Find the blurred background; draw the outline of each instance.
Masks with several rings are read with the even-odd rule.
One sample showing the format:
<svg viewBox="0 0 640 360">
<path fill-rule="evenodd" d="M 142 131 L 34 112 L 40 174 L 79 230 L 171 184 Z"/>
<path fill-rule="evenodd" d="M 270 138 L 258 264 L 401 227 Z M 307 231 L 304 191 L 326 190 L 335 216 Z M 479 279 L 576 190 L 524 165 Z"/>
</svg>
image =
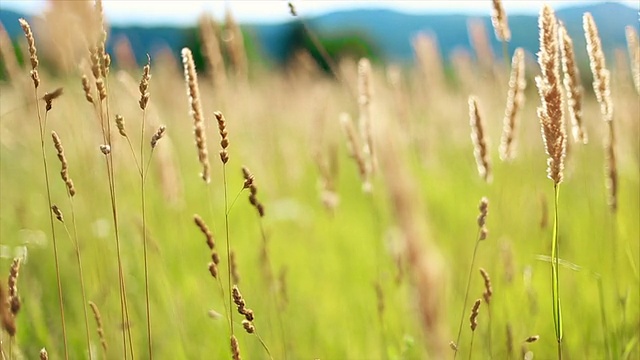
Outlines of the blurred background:
<svg viewBox="0 0 640 360">
<path fill-rule="evenodd" d="M 301 49 L 306 49 L 321 66 L 327 68 L 316 48 L 311 44 L 301 22 L 305 22 L 315 33 L 330 56 L 335 59 L 349 55 L 355 58 L 365 56 L 376 62 L 410 64 L 414 61 L 412 41 L 420 32 L 437 37 L 440 54 L 446 61 L 459 52 L 471 51 L 473 44 L 468 32 L 472 28 L 483 27 L 482 31 L 491 31 L 491 1 L 294 1 L 299 17 L 291 16 L 286 1 L 161 1 L 151 4 L 147 1 L 105 1 L 104 8 L 107 21 L 111 27 L 108 42 L 108 51 L 130 52 L 130 56 L 139 63 L 145 61 L 147 52 L 153 57 L 164 49 L 176 54 L 186 45 L 195 51 L 197 65 L 204 65 L 198 41 L 197 23 L 205 13 L 222 24 L 226 12 L 231 12 L 241 26 L 250 64 L 262 66 L 286 66 Z M 614 49 L 626 47 L 624 26 L 638 23 L 639 1 L 571 1 L 549 1 L 556 10 L 558 18 L 563 21 L 576 47 L 584 47 L 585 41 L 582 35 L 582 13 L 590 11 L 598 24 L 601 35 L 609 40 L 604 45 L 606 55 L 612 55 Z M 71 27 L 86 9 L 77 2 L 48 0 L 30 1 L 4 0 L 0 4 L 0 19 L 12 39 L 22 35 L 17 19 L 22 16 L 28 19 L 35 15 L 36 31 L 79 31 Z M 512 37 L 510 47 L 523 47 L 528 53 L 535 54 L 538 47 L 537 31 L 530 31 L 537 26 L 537 15 L 541 5 L 541 1 L 506 1 L 504 7 L 510 18 Z M 496 54 L 502 55 L 501 43 L 491 35 L 489 44 Z M 586 63 L 586 53 L 580 52 L 577 57 L 582 64 Z M 52 18 L 46 18 L 48 14 L 58 14 Z"/>
</svg>

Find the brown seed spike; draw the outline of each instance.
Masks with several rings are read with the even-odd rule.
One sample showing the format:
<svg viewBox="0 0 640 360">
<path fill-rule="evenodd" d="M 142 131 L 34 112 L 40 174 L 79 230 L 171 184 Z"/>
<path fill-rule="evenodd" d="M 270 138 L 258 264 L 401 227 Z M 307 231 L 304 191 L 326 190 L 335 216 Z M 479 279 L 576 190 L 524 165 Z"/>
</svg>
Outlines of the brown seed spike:
<svg viewBox="0 0 640 360">
<path fill-rule="evenodd" d="M 205 235 L 207 244 L 210 250 L 213 250 L 215 246 L 214 241 L 213 235 L 204 221 L 198 214 L 194 214 L 194 220 L 196 224 L 202 233 Z"/>
<path fill-rule="evenodd" d="M 502 5 L 502 0 L 493 0 L 493 9 L 491 17 L 492 23 L 497 39 L 501 41 L 509 42 L 511 38 L 510 30 L 508 24 L 506 13 Z"/>
<path fill-rule="evenodd" d="M 599 103 L 602 117 L 608 128 L 608 132 L 604 147 L 606 160 L 605 167 L 606 176 L 605 183 L 608 193 L 608 203 L 612 212 L 617 211 L 617 186 L 618 180 L 615 147 L 616 143 L 613 122 L 613 107 L 611 95 L 610 76 L 610 72 L 606 68 L 605 59 L 597 27 L 591 13 L 585 13 L 583 17 L 583 25 L 586 38 L 591 70 L 594 77 L 593 86 L 596 97 Z"/>
<path fill-rule="evenodd" d="M 471 129 L 471 137 L 474 147 L 474 153 L 479 174 L 487 182 L 491 182 L 492 177 L 491 174 L 491 167 L 488 146 L 488 142 L 485 133 L 485 127 L 478 108 L 478 100 L 474 96 L 470 96 L 468 101 L 469 107 L 469 113 Z"/>
<path fill-rule="evenodd" d="M 232 359 L 235 360 L 241 360 L 240 351 L 238 342 L 237 338 L 233 335 L 231 337 L 231 343 Z"/>
<path fill-rule="evenodd" d="M 75 195 L 76 191 L 72 180 L 69 175 L 68 170 L 68 165 L 67 161 L 61 141 L 61 140 L 55 131 L 52 131 L 52 139 L 57 152 L 57 156 L 61 164 L 61 170 L 60 172 L 62 180 L 64 181 L 68 191 L 68 194 L 72 197 Z"/>
<path fill-rule="evenodd" d="M 488 306 L 490 303 L 493 292 L 491 281 L 490 277 L 488 273 L 484 268 L 480 268 L 480 273 L 483 278 L 484 282 L 485 290 L 483 293 L 483 297 Z"/>
<path fill-rule="evenodd" d="M 477 317 L 479 313 L 479 308 L 482 301 L 481 299 L 477 299 L 474 304 L 471 311 L 470 320 L 470 327 L 472 331 L 476 331 L 475 330 L 477 326 Z"/>
<path fill-rule="evenodd" d="M 43 347 L 40 351 L 40 355 L 39 353 L 40 360 L 47 360 L 49 359 L 47 350 L 44 348 Z"/>
<path fill-rule="evenodd" d="M 242 324 L 244 328 L 247 333 L 252 334 L 255 332 L 255 328 L 251 321 L 249 321 L 245 319 L 245 320 L 242 321 Z"/>
<path fill-rule="evenodd" d="M 541 105 L 538 109 L 538 117 L 541 124 L 542 136 L 548 158 L 547 163 L 547 175 L 557 185 L 563 181 L 564 160 L 566 155 L 566 140 L 562 96 L 560 88 L 557 20 L 553 10 L 546 4 L 541 11 L 539 19 L 540 37 L 540 50 L 537 55 L 542 74 L 535 78 L 541 100 Z"/>
<path fill-rule="evenodd" d="M 538 341 L 540 337 L 539 335 L 532 335 L 534 336 L 530 336 L 526 339 L 525 340 L 526 343 L 533 343 Z"/>
<path fill-rule="evenodd" d="M 569 36 L 564 26 L 560 24 L 559 28 L 561 44 L 562 68 L 564 76 L 563 79 L 567 100 L 569 117 L 571 120 L 573 137 L 575 142 L 580 142 L 584 144 L 588 144 L 588 138 L 582 120 L 582 97 L 583 89 L 581 84 L 579 71 L 575 59 L 574 49 L 572 40 Z"/>
<path fill-rule="evenodd" d="M 166 131 L 166 127 L 163 125 L 161 125 L 156 132 L 152 137 L 150 144 L 151 144 L 151 148 L 154 149 L 156 146 L 158 142 L 164 135 Z"/>
<path fill-rule="evenodd" d="M 140 81 L 139 88 L 140 95 L 139 105 L 142 110 L 146 109 L 149 99 L 150 95 L 148 90 L 150 77 L 151 77 L 150 72 L 150 58 L 147 53 L 147 57 L 148 61 L 147 63 L 143 68 L 143 73 Z"/>
<path fill-rule="evenodd" d="M 97 327 L 97 332 L 99 336 L 103 350 L 106 352 L 108 348 L 105 336 L 104 337 L 104 332 L 101 315 L 99 310 L 96 304 L 90 301 L 89 300 L 89 305 L 94 315 Z"/>
<path fill-rule="evenodd" d="M 214 115 L 218 123 L 218 127 L 221 138 L 220 145 L 221 145 L 220 156 L 222 163 L 225 164 L 229 161 L 229 156 L 227 151 L 228 145 L 229 147 L 228 133 L 226 129 L 226 121 L 223 114 L 219 111 L 215 111 Z"/>
<path fill-rule="evenodd" d="M 51 207 L 51 209 L 55 216 L 57 220 L 63 223 L 64 223 L 64 220 L 63 215 L 61 211 L 57 205 L 53 204 Z"/>
<path fill-rule="evenodd" d="M 118 129 L 120 135 L 124 137 L 127 137 L 127 133 L 126 132 L 124 118 L 120 115 L 116 115 L 115 120 L 117 129 Z"/>
<path fill-rule="evenodd" d="M 478 216 L 477 221 L 479 228 L 480 233 L 479 236 L 479 240 L 485 240 L 489 231 L 486 227 L 486 218 L 488 214 L 488 199 L 485 197 L 483 197 L 480 202 L 479 209 L 480 213 Z"/>
<path fill-rule="evenodd" d="M 94 102 L 89 83 L 89 81 L 86 75 L 83 75 L 82 78 L 82 85 L 85 96 L 85 98 L 88 102 L 93 104 Z"/>
<path fill-rule="evenodd" d="M 15 258 L 12 263 L 8 280 L 9 296 L 9 302 L 11 313 L 15 316 L 19 312 L 21 304 L 19 298 L 17 286 L 17 282 L 19 274 L 20 266 L 21 262 L 20 258 Z"/>
<path fill-rule="evenodd" d="M 31 77 L 33 81 L 35 89 L 39 87 L 40 81 L 38 71 L 38 65 L 39 63 L 37 55 L 37 49 L 35 45 L 34 37 L 30 25 L 25 19 L 21 18 L 19 20 L 20 26 L 21 26 L 27 40 L 28 46 L 28 50 L 30 55 L 31 71 Z"/>
<path fill-rule="evenodd" d="M 637 93 L 640 94 L 640 45 L 638 39 L 638 35 L 634 26 L 625 26 L 625 33 L 627 41 L 627 44 L 632 72 L 633 80 Z"/>
<path fill-rule="evenodd" d="M 512 68 L 510 76 L 507 103 L 505 110 L 505 116 L 503 122 L 503 131 L 501 139 L 500 152 L 500 158 L 504 161 L 512 160 L 515 156 L 515 134 L 517 126 L 517 115 L 524 105 L 524 91 L 526 86 L 525 75 L 525 67 L 524 50 L 521 48 L 517 48 L 514 53 L 512 60 Z"/>
<path fill-rule="evenodd" d="M 9 303 L 9 299 L 5 290 L 3 283 L 0 283 L 0 314 L 2 323 L 2 327 L 11 337 L 15 336 L 16 331 L 15 316 L 10 312 Z"/>
<path fill-rule="evenodd" d="M 190 113 L 194 120 L 194 130 L 195 140 L 198 151 L 198 158 L 202 168 L 201 178 L 208 184 L 210 181 L 210 168 L 207 147 L 205 126 L 202 107 L 201 108 L 198 80 L 192 53 L 189 48 L 183 48 L 181 52 L 184 70 L 184 74 L 190 108 Z"/>
</svg>

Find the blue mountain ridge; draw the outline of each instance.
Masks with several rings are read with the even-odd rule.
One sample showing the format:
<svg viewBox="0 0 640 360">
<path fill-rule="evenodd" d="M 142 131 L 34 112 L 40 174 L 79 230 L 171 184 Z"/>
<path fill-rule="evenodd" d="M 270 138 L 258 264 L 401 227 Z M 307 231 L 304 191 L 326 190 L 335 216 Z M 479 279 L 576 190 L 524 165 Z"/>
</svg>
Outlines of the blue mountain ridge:
<svg viewBox="0 0 640 360">
<path fill-rule="evenodd" d="M 472 17 L 482 21 L 486 28 L 495 54 L 501 54 L 501 45 L 494 35 L 489 16 L 445 15 L 431 15 L 409 14 L 383 9 L 367 9 L 335 12 L 314 17 L 306 20 L 310 27 L 320 36 L 336 36 L 347 31 L 360 33 L 382 51 L 382 60 L 404 63 L 411 63 L 414 57 L 411 41 L 418 33 L 423 32 L 436 35 L 442 56 L 446 59 L 455 48 L 470 49 L 467 26 L 468 20 Z M 626 47 L 624 26 L 633 25 L 638 29 L 638 15 L 637 10 L 618 3 L 602 3 L 593 5 L 568 7 L 558 10 L 555 14 L 565 25 L 577 49 L 584 49 L 585 43 L 582 27 L 582 17 L 585 12 L 590 12 L 596 21 L 606 54 L 610 57 L 614 49 Z M 153 54 L 160 44 L 164 44 L 178 54 L 182 47 L 188 45 L 189 28 L 161 26 L 150 27 L 130 26 L 114 26 L 111 30 L 111 40 L 121 36 L 127 36 L 132 44 L 137 59 L 144 60 L 147 53 Z M 252 37 L 260 50 L 268 59 L 275 61 L 282 60 L 286 40 L 294 26 L 294 20 L 278 24 L 242 24 L 245 33 Z M 535 53 L 538 49 L 537 15 L 515 15 L 508 18 L 512 39 L 509 46 L 512 51 L 515 47 L 522 47 L 530 53 Z M 23 35 L 17 20 L 24 15 L 8 10 L 0 9 L 0 19 L 12 39 Z M 586 51 L 577 51 L 578 60 L 583 63 Z"/>
</svg>

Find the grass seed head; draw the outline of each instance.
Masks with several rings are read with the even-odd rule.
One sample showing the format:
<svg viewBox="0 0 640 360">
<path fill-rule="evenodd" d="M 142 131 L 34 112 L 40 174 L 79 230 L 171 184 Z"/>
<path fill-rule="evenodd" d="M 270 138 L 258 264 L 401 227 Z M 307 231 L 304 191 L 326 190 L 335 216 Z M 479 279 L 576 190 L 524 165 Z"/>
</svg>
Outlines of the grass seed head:
<svg viewBox="0 0 640 360">
<path fill-rule="evenodd" d="M 479 313 L 479 308 L 482 301 L 481 299 L 476 299 L 476 300 L 471 310 L 471 314 L 469 319 L 470 321 L 470 327 L 473 332 L 476 328 L 478 323 L 477 322 L 477 317 Z"/>
<path fill-rule="evenodd" d="M 115 117 L 116 126 L 118 130 L 120 135 L 124 137 L 127 137 L 127 135 L 125 127 L 125 123 L 124 119 L 121 115 L 117 114 Z"/>
<path fill-rule="evenodd" d="M 503 130 L 500 147 L 500 157 L 502 161 L 511 160 L 515 157 L 515 137 L 517 126 L 517 115 L 524 105 L 524 91 L 526 86 L 524 52 L 523 48 L 517 48 L 514 53 L 512 60 L 508 94 L 507 99 L 507 104 L 505 110 L 505 116 L 503 122 Z"/>
<path fill-rule="evenodd" d="M 60 208 L 55 204 L 54 203 L 51 207 L 51 209 L 54 214 L 56 218 L 56 219 L 62 223 L 64 223 L 64 220 L 62 212 Z"/>
<path fill-rule="evenodd" d="M 231 342 L 232 359 L 235 360 L 241 360 L 239 345 L 237 338 L 233 335 L 232 334 L 230 344 Z"/>
<path fill-rule="evenodd" d="M 480 115 L 480 112 L 478 108 L 478 101 L 476 97 L 470 96 L 468 101 L 471 130 L 471 137 L 474 147 L 474 154 L 476 161 L 479 174 L 486 182 L 491 182 L 492 177 L 491 172 L 491 167 L 487 136 L 486 137 L 484 123 Z"/>
<path fill-rule="evenodd" d="M 505 42 L 510 42 L 511 36 L 506 13 L 502 5 L 502 0 L 492 0 L 493 6 L 491 18 L 495 33 L 498 40 Z"/>
<path fill-rule="evenodd" d="M 159 140 L 162 139 L 166 131 L 166 126 L 162 125 L 161 125 L 154 134 L 151 139 L 150 144 L 152 149 L 154 149 L 156 146 Z"/>
<path fill-rule="evenodd" d="M 185 81 L 190 109 L 190 113 L 194 121 L 194 132 L 196 145 L 198 152 L 198 158 L 202 168 L 201 178 L 208 184 L 210 181 L 210 168 L 207 148 L 206 133 L 202 107 L 200 101 L 200 95 L 197 75 L 192 53 L 190 49 L 185 47 L 181 50 Z"/>
<path fill-rule="evenodd" d="M 539 18 L 540 40 L 540 50 L 537 55 L 542 74 L 535 78 L 541 100 L 541 105 L 537 111 L 541 126 L 543 142 L 547 156 L 547 176 L 557 185 L 563 181 L 564 160 L 566 155 L 566 140 L 564 120 L 562 94 L 560 89 L 558 39 L 557 21 L 554 12 L 548 5 L 544 5 Z"/>
</svg>

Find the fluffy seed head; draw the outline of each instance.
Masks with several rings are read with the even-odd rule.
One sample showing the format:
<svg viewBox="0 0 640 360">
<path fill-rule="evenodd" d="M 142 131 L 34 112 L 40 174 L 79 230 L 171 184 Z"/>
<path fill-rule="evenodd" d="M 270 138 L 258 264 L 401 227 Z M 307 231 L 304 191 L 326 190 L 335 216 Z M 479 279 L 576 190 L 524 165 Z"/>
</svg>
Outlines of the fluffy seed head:
<svg viewBox="0 0 640 360">
<path fill-rule="evenodd" d="M 143 67 L 143 73 L 140 82 L 139 87 L 140 97 L 139 101 L 139 105 L 142 110 L 145 110 L 148 104 L 149 99 L 150 95 L 148 90 L 150 77 L 150 58 L 147 54 L 148 63 Z"/>
<path fill-rule="evenodd" d="M 30 56 L 30 61 L 32 70 L 30 74 L 35 88 L 38 88 L 40 81 L 38 71 L 38 65 L 39 63 L 37 55 L 37 49 L 35 45 L 34 37 L 30 26 L 28 22 L 24 19 L 20 17 L 19 22 L 25 35 L 28 45 L 28 49 Z"/>
<path fill-rule="evenodd" d="M 540 39 L 540 50 L 538 54 L 538 61 L 543 75 L 536 77 L 536 83 L 542 103 L 537 112 L 541 124 L 542 136 L 548 158 L 547 163 L 547 175 L 557 185 L 561 183 L 563 179 L 564 161 L 566 153 L 566 141 L 562 97 L 560 86 L 557 20 L 553 11 L 548 5 L 544 5 L 539 17 Z"/>
<path fill-rule="evenodd" d="M 634 26 L 626 26 L 625 31 L 630 61 L 631 66 L 632 70 L 633 81 L 637 92 L 640 94 L 640 45 L 638 39 L 638 35 Z"/>
<path fill-rule="evenodd" d="M 240 351 L 238 342 L 237 338 L 233 335 L 232 334 L 230 344 L 231 342 L 232 359 L 235 360 L 241 360 Z"/>
<path fill-rule="evenodd" d="M 68 170 L 68 165 L 67 161 L 61 141 L 58 135 L 55 131 L 52 131 L 52 138 L 57 154 L 57 156 L 61 164 L 61 170 L 60 172 L 62 180 L 64 181 L 70 196 L 73 197 L 76 192 L 73 182 L 69 175 Z"/>
<path fill-rule="evenodd" d="M 575 142 L 580 142 L 585 144 L 589 141 L 582 121 L 582 95 L 583 91 L 580 79 L 580 74 L 575 59 L 573 43 L 564 26 L 560 24 L 559 28 L 561 44 L 563 79 L 567 101 L 569 118 L 571 119 L 572 129 L 572 134 Z"/>
<path fill-rule="evenodd" d="M 155 148 L 158 142 L 164 135 L 166 131 L 166 127 L 163 125 L 161 125 L 156 132 L 152 137 L 150 142 L 152 150 L 154 148 Z"/>
<path fill-rule="evenodd" d="M 526 86 L 524 52 L 523 48 L 517 48 L 514 53 L 512 60 L 512 68 L 509 83 L 509 87 L 505 112 L 505 116 L 503 122 L 503 130 L 500 147 L 500 157 L 502 161 L 511 160 L 515 157 L 515 134 L 517 126 L 517 116 L 524 103 L 524 91 Z"/>
<path fill-rule="evenodd" d="M 596 24 L 591 14 L 587 12 L 583 17 L 583 24 L 587 46 L 587 50 L 589 57 L 591 70 L 594 78 L 593 83 L 594 92 L 599 103 L 602 116 L 604 121 L 608 122 L 612 121 L 613 115 L 613 106 L 610 91 L 610 73 L 606 67 L 605 57 L 602 48 L 601 42 Z"/>
<path fill-rule="evenodd" d="M 117 129 L 118 129 L 120 135 L 124 137 L 127 137 L 127 133 L 126 132 L 124 118 L 120 115 L 116 115 L 115 120 Z"/>
<path fill-rule="evenodd" d="M 479 240 L 485 240 L 488 234 L 488 230 L 486 227 L 486 218 L 488 214 L 488 200 L 486 197 L 482 197 L 480 202 L 479 207 L 480 214 L 478 215 L 477 222 L 480 229 Z"/>
<path fill-rule="evenodd" d="M 191 50 L 187 48 L 183 48 L 181 53 L 183 63 L 185 80 L 190 109 L 190 113 L 194 120 L 194 130 L 195 140 L 198 152 L 198 157 L 202 167 L 201 177 L 206 183 L 210 183 L 210 168 L 208 156 L 205 127 L 202 108 L 201 109 L 198 81 L 194 62 Z"/>
<path fill-rule="evenodd" d="M 20 258 L 14 258 L 12 264 L 10 268 L 10 273 L 8 279 L 9 296 L 8 300 L 11 313 L 14 318 L 20 310 L 21 304 L 18 293 L 17 284 L 21 262 Z"/>
<path fill-rule="evenodd" d="M 493 6 L 491 18 L 495 33 L 498 40 L 506 42 L 510 42 L 511 35 L 509 27 L 506 13 L 502 5 L 502 0 L 492 0 Z"/>
<path fill-rule="evenodd" d="M 83 75 L 82 78 L 82 85 L 85 96 L 85 98 L 88 102 L 93 104 L 94 102 L 90 87 L 89 81 L 86 75 Z"/>
<path fill-rule="evenodd" d="M 487 137 L 485 134 L 485 127 L 478 108 L 478 102 L 476 97 L 470 96 L 468 101 L 469 107 L 469 112 L 471 131 L 471 137 L 474 148 L 474 154 L 476 161 L 479 174 L 486 182 L 491 182 L 492 177 L 491 174 L 491 166 L 489 154 Z"/>
<path fill-rule="evenodd" d="M 485 291 L 484 289 L 483 296 L 484 300 L 489 306 L 493 292 L 491 281 L 490 277 L 488 273 L 484 268 L 480 268 L 480 273 L 484 281 Z"/>
<path fill-rule="evenodd" d="M 97 332 L 99 336 L 103 350 L 106 352 L 108 348 L 105 336 L 104 337 L 104 332 L 101 315 L 99 310 L 96 304 L 90 301 L 89 300 L 89 305 L 94 315 L 94 317 L 97 327 Z"/>
<path fill-rule="evenodd" d="M 49 359 L 47 350 L 44 348 L 42 348 L 39 354 L 40 360 L 47 360 Z"/>
</svg>

